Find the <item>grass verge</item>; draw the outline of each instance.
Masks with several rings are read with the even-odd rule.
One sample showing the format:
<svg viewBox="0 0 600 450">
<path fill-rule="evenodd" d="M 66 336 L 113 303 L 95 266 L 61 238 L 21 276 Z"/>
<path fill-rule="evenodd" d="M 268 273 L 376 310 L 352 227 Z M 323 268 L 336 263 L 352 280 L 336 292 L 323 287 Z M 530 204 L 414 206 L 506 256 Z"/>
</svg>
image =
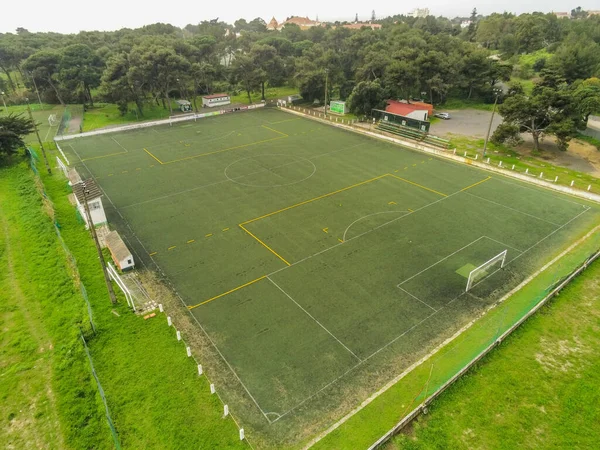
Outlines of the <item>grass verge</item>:
<svg viewBox="0 0 600 450">
<path fill-rule="evenodd" d="M 572 170 L 559 166 L 554 165 L 546 161 L 541 160 L 533 156 L 524 156 L 502 144 L 498 145 L 492 142 L 488 142 L 486 157 L 489 157 L 493 165 L 498 166 L 501 160 L 503 167 L 510 169 L 515 166 L 514 170 L 520 173 L 525 173 L 528 169 L 528 173 L 536 177 L 543 172 L 543 178 L 547 181 L 553 182 L 558 175 L 557 184 L 566 186 L 570 186 L 571 182 L 574 181 L 574 187 L 583 190 L 587 190 L 587 187 L 591 185 L 591 192 L 600 193 L 600 179 L 588 174 Z M 457 154 L 462 156 L 466 150 L 468 156 L 473 157 L 478 153 L 480 159 L 484 143 L 484 139 L 475 139 L 457 135 L 453 135 L 451 139 L 451 148 L 457 148 Z"/>
<path fill-rule="evenodd" d="M 600 414 L 596 406 L 600 400 L 600 392 L 597 388 L 600 383 L 600 335 L 597 330 L 600 319 L 600 263 L 596 263 L 562 292 L 560 296 L 513 334 L 498 350 L 491 353 L 441 397 L 430 406 L 430 414 L 419 418 L 407 434 L 397 436 L 387 449 L 476 448 L 597 448 L 600 441 Z"/>
<path fill-rule="evenodd" d="M 7 448 L 112 448 L 112 443 L 102 408 L 79 337 L 79 330 L 87 328 L 87 316 L 82 298 L 73 281 L 71 268 L 57 240 L 50 215 L 51 211 L 48 203 L 42 201 L 32 173 L 25 163 L 21 163 L 0 169 L 0 277 L 0 415 L 2 422 L 0 429 L 0 442 L 4 442 Z"/>
</svg>

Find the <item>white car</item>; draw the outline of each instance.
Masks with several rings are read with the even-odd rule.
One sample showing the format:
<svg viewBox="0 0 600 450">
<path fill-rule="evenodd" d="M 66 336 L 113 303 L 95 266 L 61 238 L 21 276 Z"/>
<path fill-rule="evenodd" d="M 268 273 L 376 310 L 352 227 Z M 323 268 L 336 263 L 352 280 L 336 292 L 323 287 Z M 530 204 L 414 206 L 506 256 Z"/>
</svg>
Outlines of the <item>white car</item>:
<svg viewBox="0 0 600 450">
<path fill-rule="evenodd" d="M 445 120 L 449 120 L 450 119 L 450 115 L 449 113 L 441 112 L 439 113 L 435 113 L 434 116 Z"/>
</svg>

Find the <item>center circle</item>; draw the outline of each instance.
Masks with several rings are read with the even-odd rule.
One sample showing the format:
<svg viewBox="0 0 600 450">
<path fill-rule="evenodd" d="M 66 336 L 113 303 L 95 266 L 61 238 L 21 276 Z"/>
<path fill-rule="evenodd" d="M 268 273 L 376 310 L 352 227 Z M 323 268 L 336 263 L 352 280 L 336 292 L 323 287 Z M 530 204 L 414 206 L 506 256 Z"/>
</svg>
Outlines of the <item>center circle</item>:
<svg viewBox="0 0 600 450">
<path fill-rule="evenodd" d="M 308 159 L 298 156 L 287 154 L 264 154 L 239 159 L 233 162 L 225 168 L 224 174 L 227 179 L 235 183 L 246 186 L 255 187 L 278 187 L 296 184 L 311 178 L 316 172 L 316 167 L 313 162 Z"/>
</svg>

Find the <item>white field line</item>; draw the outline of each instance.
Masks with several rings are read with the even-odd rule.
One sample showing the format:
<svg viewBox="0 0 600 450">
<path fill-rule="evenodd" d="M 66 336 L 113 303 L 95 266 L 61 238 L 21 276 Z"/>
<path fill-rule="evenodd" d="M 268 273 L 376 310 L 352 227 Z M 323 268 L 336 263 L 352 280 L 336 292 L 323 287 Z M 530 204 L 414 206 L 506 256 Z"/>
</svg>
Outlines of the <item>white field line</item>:
<svg viewBox="0 0 600 450">
<path fill-rule="evenodd" d="M 464 246 L 443 258 L 434 263 L 408 278 L 397 284 L 398 288 L 403 284 L 411 280 L 430 269 L 440 263 L 470 246 L 482 239 L 486 236 L 481 236 Z"/>
<path fill-rule="evenodd" d="M 395 218 L 380 225 L 370 230 L 364 232 L 358 235 L 348 239 L 341 243 L 336 244 L 330 247 L 320 251 L 312 255 L 306 257 L 293 263 L 289 266 L 283 267 L 270 273 L 266 276 L 272 276 L 279 272 L 290 268 L 312 258 L 320 255 L 333 249 L 352 241 L 392 223 L 416 213 L 422 210 L 440 202 L 446 200 L 459 193 L 460 191 L 454 193 L 440 199 L 427 204 L 411 212 L 400 217 Z"/>
<path fill-rule="evenodd" d="M 405 377 L 417 367 L 424 363 L 434 355 L 461 335 L 470 328 L 493 309 L 500 305 L 528 284 L 541 273 L 553 265 L 576 247 L 600 230 L 600 225 L 589 232 L 583 237 L 574 243 L 541 268 L 535 272 L 476 317 L 447 339 L 445 340 L 420 359 L 411 365 L 401 373 L 387 383 L 380 389 L 362 402 L 359 406 L 355 408 L 323 432 L 307 443 L 304 449 L 310 448 L 342 425 L 376 399 Z M 527 251 L 551 235 L 548 235 L 533 246 L 526 250 Z M 579 215 L 570 220 L 574 220 L 582 214 Z M 465 294 L 463 292 L 459 297 Z M 555 230 L 552 234 L 559 230 Z"/>
<path fill-rule="evenodd" d="M 122 145 L 113 137 L 111 135 L 111 139 L 120 147 L 126 152 L 124 153 L 129 153 L 129 151 Z"/>
<path fill-rule="evenodd" d="M 361 361 L 361 359 L 341 341 L 329 330 L 319 321 L 304 308 L 298 303 L 284 290 L 274 281 L 267 275 L 267 279 L 276 287 L 297 306 L 307 315 L 332 337 L 346 350 L 351 354 L 358 360 Z"/>
<path fill-rule="evenodd" d="M 288 411 L 280 416 L 283 417 L 322 391 L 332 384 L 336 382 L 352 370 L 367 361 L 374 356 L 379 353 L 386 348 L 391 345 L 399 339 L 432 317 L 432 316 L 437 314 L 459 298 L 468 293 L 464 292 L 459 295 L 450 301 L 445 305 L 428 316 L 421 321 L 414 325 L 392 340 L 370 355 L 368 356 L 355 366 L 343 374 L 331 383 L 315 393 Z M 576 219 L 586 212 L 588 211 L 585 210 L 560 227 L 555 230 L 534 244 L 522 253 L 505 264 L 505 267 L 513 261 L 524 254 L 532 249 L 540 243 L 558 231 L 569 223 Z M 441 347 L 439 346 L 434 349 L 434 351 L 429 353 L 426 358 L 419 361 L 423 361 L 433 354 Z M 471 287 L 476 286 L 492 275 L 498 271 L 495 271 L 487 277 L 481 280 L 476 284 Z M 493 305 L 490 308 L 499 303 L 503 301 L 507 296 L 503 297 L 503 298 Z M 470 245 L 475 242 L 484 237 L 482 236 L 466 246 Z M 443 341 L 447 343 L 458 335 L 456 334 L 449 340 Z M 409 367 L 409 369 L 416 367 L 417 362 Z M 400 375 L 404 376 L 408 373 L 408 369 Z M 510 291 L 512 293 L 516 292 L 516 288 Z M 388 382 L 386 390 L 391 386 Z M 472 325 L 476 319 L 469 323 Z M 519 286 L 523 287 L 524 283 L 523 282 Z M 481 317 L 485 312 L 478 316 Z M 384 391 L 377 391 L 381 393 Z M 596 228 L 600 228 L 600 226 Z"/>
<path fill-rule="evenodd" d="M 438 311 L 436 309 L 431 306 L 427 303 L 417 297 L 408 291 L 400 287 L 397 287 L 401 290 L 407 294 L 411 297 L 415 299 L 420 302 L 434 311 Z"/>
<path fill-rule="evenodd" d="M 202 189 L 216 185 L 229 182 L 232 180 L 237 180 L 249 176 L 265 172 L 265 169 L 230 179 L 226 179 L 211 183 L 180 191 L 170 194 L 139 202 L 123 206 L 120 208 L 127 208 L 141 205 L 160 200 Z M 318 158 L 349 149 L 365 144 L 363 143 L 352 146 L 317 155 L 307 159 L 309 160 Z M 286 166 L 296 164 L 302 161 L 292 161 L 275 167 L 271 170 Z"/>
<path fill-rule="evenodd" d="M 523 250 L 518 249 L 509 245 L 505 243 L 492 238 L 486 235 L 482 236 L 506 247 L 519 252 L 519 253 L 523 253 Z"/>
<path fill-rule="evenodd" d="M 488 199 L 465 191 L 465 193 L 469 195 L 480 199 L 496 205 L 513 211 L 527 216 L 546 223 L 556 226 L 560 226 L 561 225 L 551 221 L 549 221 L 544 219 L 522 211 L 508 206 Z"/>
<path fill-rule="evenodd" d="M 342 239 L 344 241 L 346 241 L 346 237 L 347 233 L 352 226 L 358 222 L 366 218 L 376 215 L 382 214 L 401 213 L 406 213 L 403 215 L 407 215 L 410 214 L 410 211 L 404 210 L 396 210 L 392 211 L 385 211 L 373 213 L 363 216 L 357 219 L 348 226 L 344 232 Z"/>
<path fill-rule="evenodd" d="M 413 152 L 424 153 L 433 156 L 442 161 L 451 162 L 462 166 L 467 159 L 435 148 L 417 144 L 411 141 L 405 141 L 368 130 L 343 124 L 330 122 L 314 116 L 309 116 L 300 112 L 283 107 L 278 110 L 337 128 L 342 129 L 374 139 L 392 144 Z M 469 159 L 468 163 L 472 168 L 483 171 L 495 173 L 500 175 L 504 178 L 512 179 L 516 179 L 522 182 L 535 185 L 542 189 L 550 191 L 554 194 L 561 193 L 579 199 L 584 199 L 588 201 L 600 202 L 600 195 L 574 189 L 549 182 L 527 177 L 519 173 L 515 173 L 507 169 L 491 166 Z M 506 180 L 501 180 L 507 183 L 519 186 Z M 539 192 L 531 187 L 526 188 Z M 563 199 L 565 202 L 570 200 Z"/>
</svg>

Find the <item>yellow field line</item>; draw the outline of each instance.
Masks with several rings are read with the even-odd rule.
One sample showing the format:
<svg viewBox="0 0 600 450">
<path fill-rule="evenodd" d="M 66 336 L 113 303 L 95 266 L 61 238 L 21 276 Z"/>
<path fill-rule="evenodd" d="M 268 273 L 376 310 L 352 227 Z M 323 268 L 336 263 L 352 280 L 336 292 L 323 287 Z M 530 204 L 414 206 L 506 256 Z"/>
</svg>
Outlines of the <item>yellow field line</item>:
<svg viewBox="0 0 600 450">
<path fill-rule="evenodd" d="M 188 309 L 191 310 L 195 308 L 203 305 L 224 296 L 234 292 L 245 287 L 257 282 L 267 277 L 265 275 L 256 279 L 223 293 L 202 302 L 198 304 L 192 306 L 188 306 Z"/>
<path fill-rule="evenodd" d="M 231 147 L 224 149 L 212 152 L 205 153 L 198 155 L 191 156 L 183 158 L 165 162 L 160 162 L 164 165 L 197 158 L 201 157 L 238 149 L 260 144 L 276 140 L 282 139 L 288 137 L 287 135 L 283 136 L 272 138 L 251 143 L 238 146 Z"/>
<path fill-rule="evenodd" d="M 118 153 L 113 153 L 105 155 L 97 156 L 95 157 L 87 158 L 80 160 L 83 162 L 87 161 L 92 160 L 113 156 L 129 153 L 127 152 L 116 152 Z"/>
<path fill-rule="evenodd" d="M 272 253 L 276 256 L 288 266 L 292 265 L 291 264 L 260 239 L 257 237 L 243 226 L 243 224 L 239 224 L 240 227 L 247 233 L 251 236 Z"/>
<path fill-rule="evenodd" d="M 489 177 L 464 188 L 460 190 L 461 192 L 469 189 L 478 185 L 491 179 L 492 178 L 490 175 Z"/>
<path fill-rule="evenodd" d="M 153 256 L 157 254 L 157 252 L 153 252 L 149 254 L 149 256 Z"/>
<path fill-rule="evenodd" d="M 189 240 L 188 239 L 187 244 L 189 244 L 195 242 L 195 240 L 193 239 Z"/>
<path fill-rule="evenodd" d="M 398 179 L 405 182 L 416 186 L 426 190 L 437 194 L 444 197 L 447 197 L 447 195 L 437 191 L 424 186 L 419 184 L 405 179 L 392 174 L 388 174 L 388 175 Z"/>
<path fill-rule="evenodd" d="M 176 246 L 172 246 L 168 248 L 169 251 L 175 248 L 176 248 Z"/>
<path fill-rule="evenodd" d="M 145 148 L 143 148 L 143 150 L 159 163 L 162 165 L 165 164 L 155 156 L 148 150 Z"/>
<path fill-rule="evenodd" d="M 262 125 L 262 127 L 274 132 L 282 135 L 286 137 L 288 137 L 288 135 L 287 134 L 282 132 L 269 127 L 265 125 Z"/>
<path fill-rule="evenodd" d="M 241 223 L 240 225 L 245 225 L 256 221 L 279 213 L 291 209 L 310 203 L 314 201 L 319 200 L 350 189 L 363 185 L 382 178 L 387 176 L 390 174 L 385 174 L 344 188 L 307 200 L 264 215 Z"/>
</svg>

